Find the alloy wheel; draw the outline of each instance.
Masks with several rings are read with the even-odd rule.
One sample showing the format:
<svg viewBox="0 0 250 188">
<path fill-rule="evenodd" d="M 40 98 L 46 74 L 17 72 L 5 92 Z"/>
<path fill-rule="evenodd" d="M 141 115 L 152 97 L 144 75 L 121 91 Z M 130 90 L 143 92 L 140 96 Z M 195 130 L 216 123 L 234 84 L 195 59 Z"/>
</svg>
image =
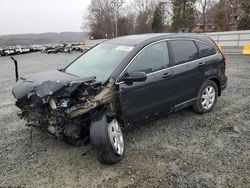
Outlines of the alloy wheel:
<svg viewBox="0 0 250 188">
<path fill-rule="evenodd" d="M 114 119 L 110 122 L 109 127 L 109 131 L 108 129 L 109 134 L 112 147 L 116 154 L 121 155 L 119 156 L 123 155 L 124 149 L 124 144 L 123 135 L 121 129 L 117 120 L 115 119 Z"/>
<path fill-rule="evenodd" d="M 215 88 L 213 86 L 209 86 L 207 87 L 206 87 L 202 94 L 201 101 L 201 103 L 204 109 L 208 110 L 209 109 L 212 107 L 215 101 L 215 97 L 216 93 L 215 92 Z"/>
</svg>

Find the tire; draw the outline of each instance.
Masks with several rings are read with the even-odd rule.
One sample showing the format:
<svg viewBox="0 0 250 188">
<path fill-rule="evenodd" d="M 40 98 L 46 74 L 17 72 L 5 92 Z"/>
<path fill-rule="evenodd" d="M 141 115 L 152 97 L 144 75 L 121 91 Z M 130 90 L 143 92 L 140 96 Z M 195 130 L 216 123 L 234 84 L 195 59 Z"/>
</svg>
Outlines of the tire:
<svg viewBox="0 0 250 188">
<path fill-rule="evenodd" d="M 210 112 L 213 110 L 215 105 L 217 101 L 218 95 L 218 87 L 216 83 L 214 81 L 210 80 L 206 80 L 202 85 L 199 91 L 197 100 L 193 106 L 194 111 L 197 113 L 202 114 Z"/>
<path fill-rule="evenodd" d="M 114 164 L 119 162 L 124 156 L 125 151 L 125 147 L 122 132 L 120 128 L 120 126 L 116 119 L 112 119 L 109 123 L 107 120 L 106 114 L 95 119 L 91 122 L 90 133 L 90 140 L 97 152 L 97 158 L 100 163 L 105 164 Z M 116 131 L 116 137 L 111 135 L 114 135 L 112 131 Z M 117 125 L 116 129 L 113 130 L 114 126 L 115 126 Z M 116 141 L 116 146 L 118 147 L 115 147 L 115 139 Z"/>
</svg>

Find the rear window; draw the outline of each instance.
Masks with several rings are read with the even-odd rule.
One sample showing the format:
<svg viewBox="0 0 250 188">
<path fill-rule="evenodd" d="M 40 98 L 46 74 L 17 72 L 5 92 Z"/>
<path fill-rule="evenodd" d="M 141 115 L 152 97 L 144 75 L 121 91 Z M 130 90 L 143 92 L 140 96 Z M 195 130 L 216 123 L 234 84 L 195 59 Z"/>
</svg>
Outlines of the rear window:
<svg viewBox="0 0 250 188">
<path fill-rule="evenodd" d="M 204 43 L 200 42 L 196 42 L 197 45 L 199 49 L 200 53 L 200 58 L 202 58 L 210 56 L 216 54 L 216 50 L 210 46 Z"/>
<path fill-rule="evenodd" d="M 199 58 L 199 55 L 198 50 L 194 42 L 189 40 L 178 40 L 174 41 L 169 41 L 169 42 L 171 46 L 172 51 L 174 60 L 175 61 L 175 65 L 181 64 L 187 62 L 195 60 Z"/>
</svg>

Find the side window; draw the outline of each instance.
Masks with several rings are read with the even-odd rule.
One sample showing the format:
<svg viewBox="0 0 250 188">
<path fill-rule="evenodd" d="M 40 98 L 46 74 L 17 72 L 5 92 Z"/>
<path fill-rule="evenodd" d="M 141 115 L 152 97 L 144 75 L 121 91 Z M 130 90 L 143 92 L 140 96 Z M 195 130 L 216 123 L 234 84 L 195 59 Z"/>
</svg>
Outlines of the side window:
<svg viewBox="0 0 250 188">
<path fill-rule="evenodd" d="M 200 53 L 200 58 L 206 57 L 209 56 L 216 54 L 216 50 L 210 46 L 201 42 L 196 42 L 197 45 L 199 49 Z"/>
<path fill-rule="evenodd" d="M 167 42 L 163 41 L 165 42 L 160 42 L 152 45 L 148 47 L 139 53 L 139 54 L 128 67 L 127 70 L 128 73 L 135 72 L 144 72 L 147 74 L 163 69 L 168 67 L 169 63 L 169 58 Z"/>
<path fill-rule="evenodd" d="M 193 41 L 185 40 L 177 40 L 175 41 L 170 41 L 171 46 L 174 60 L 175 61 L 175 65 L 181 64 L 190 61 L 195 60 L 199 58 L 199 55 L 198 50 L 194 42 Z"/>
</svg>

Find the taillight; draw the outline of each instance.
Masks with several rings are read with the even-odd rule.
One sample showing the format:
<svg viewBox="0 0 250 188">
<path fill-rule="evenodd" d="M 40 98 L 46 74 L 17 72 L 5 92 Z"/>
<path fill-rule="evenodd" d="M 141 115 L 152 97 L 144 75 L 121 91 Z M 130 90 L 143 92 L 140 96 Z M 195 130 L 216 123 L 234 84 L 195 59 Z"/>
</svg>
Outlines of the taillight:
<svg viewBox="0 0 250 188">
<path fill-rule="evenodd" d="M 222 51 L 222 46 L 219 44 L 214 42 L 214 40 L 210 37 L 209 37 L 212 42 L 217 46 L 218 51 L 222 54 L 225 68 L 226 68 L 226 63 L 227 65 L 226 61 L 226 58 Z"/>
</svg>

